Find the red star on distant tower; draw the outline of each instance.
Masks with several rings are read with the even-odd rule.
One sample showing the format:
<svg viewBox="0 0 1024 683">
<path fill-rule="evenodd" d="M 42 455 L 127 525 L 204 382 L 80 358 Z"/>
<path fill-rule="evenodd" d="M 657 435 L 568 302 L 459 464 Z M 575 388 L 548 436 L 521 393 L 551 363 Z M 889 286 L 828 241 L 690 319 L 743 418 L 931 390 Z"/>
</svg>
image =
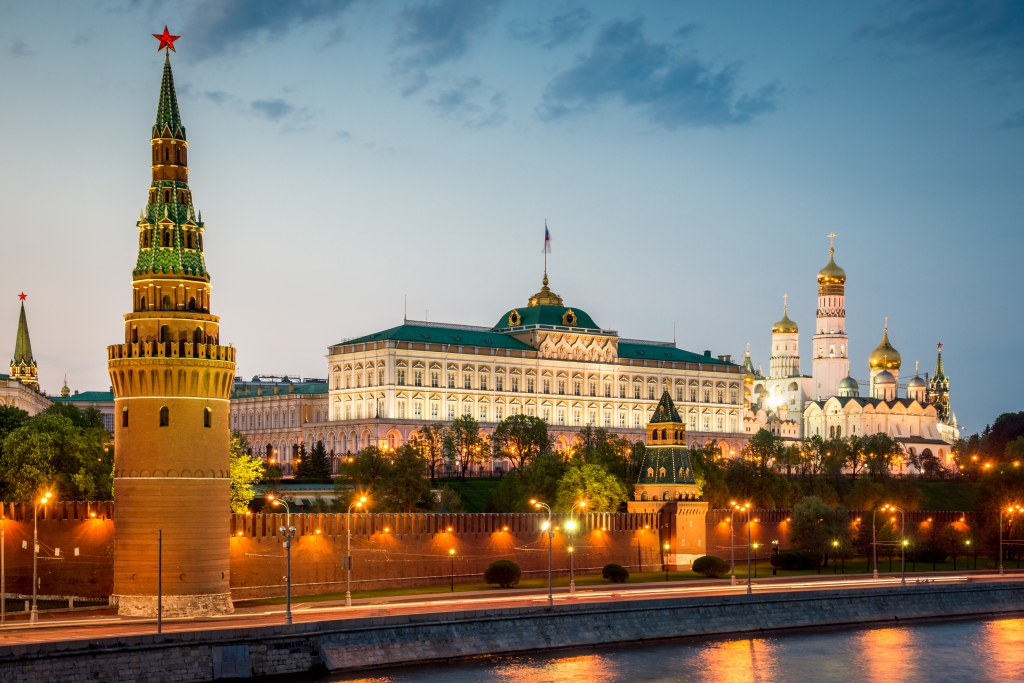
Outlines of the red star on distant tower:
<svg viewBox="0 0 1024 683">
<path fill-rule="evenodd" d="M 18 295 L 20 300 L 24 301 L 27 297 L 27 295 L 23 292 Z"/>
<path fill-rule="evenodd" d="M 160 41 L 160 44 L 157 51 L 167 49 L 171 51 L 176 51 L 173 44 L 180 36 L 170 34 L 166 25 L 162 34 L 151 34 Z"/>
</svg>

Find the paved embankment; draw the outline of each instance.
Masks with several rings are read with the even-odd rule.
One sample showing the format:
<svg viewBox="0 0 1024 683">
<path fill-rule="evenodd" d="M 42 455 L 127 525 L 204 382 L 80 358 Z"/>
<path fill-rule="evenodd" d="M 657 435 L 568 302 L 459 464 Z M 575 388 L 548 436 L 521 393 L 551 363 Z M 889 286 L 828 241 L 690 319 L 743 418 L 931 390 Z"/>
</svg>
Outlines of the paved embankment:
<svg viewBox="0 0 1024 683">
<path fill-rule="evenodd" d="M 0 647 L 0 681 L 74 683 L 89 681 L 205 681 L 217 678 L 293 674 L 319 669 L 346 670 L 437 661 L 478 655 L 701 636 L 727 636 L 787 629 L 862 625 L 930 619 L 981 617 L 1024 611 L 1024 581 L 966 584 L 925 584 L 902 587 L 647 600 L 528 607 L 313 622 L 285 626 L 183 632 L 155 635 Z"/>
</svg>

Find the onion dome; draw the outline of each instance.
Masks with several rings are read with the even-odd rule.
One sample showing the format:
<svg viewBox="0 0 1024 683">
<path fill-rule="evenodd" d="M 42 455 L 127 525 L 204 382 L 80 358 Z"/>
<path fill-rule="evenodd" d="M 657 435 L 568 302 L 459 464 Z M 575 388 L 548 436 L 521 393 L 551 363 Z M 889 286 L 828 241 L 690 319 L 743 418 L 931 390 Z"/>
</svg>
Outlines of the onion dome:
<svg viewBox="0 0 1024 683">
<path fill-rule="evenodd" d="M 884 385 L 889 386 L 895 386 L 897 383 L 895 376 L 887 370 L 883 370 L 876 375 L 873 381 L 876 386 Z"/>
<path fill-rule="evenodd" d="M 859 396 L 859 386 L 856 380 L 849 375 L 841 380 L 838 385 L 838 395 L 841 397 L 854 397 Z"/>
<path fill-rule="evenodd" d="M 788 317 L 788 313 L 784 308 L 784 315 L 780 320 L 773 324 L 772 329 L 772 334 L 781 333 L 798 333 L 798 325 Z"/>
<path fill-rule="evenodd" d="M 891 344 L 888 337 L 886 324 L 881 342 L 869 356 L 869 367 L 873 370 L 898 370 L 901 366 L 901 357 L 899 353 Z"/>
<path fill-rule="evenodd" d="M 827 265 L 819 271 L 817 278 L 819 285 L 828 284 L 844 284 L 846 279 L 846 272 L 834 262 L 834 248 L 830 248 L 830 259 Z"/>
<path fill-rule="evenodd" d="M 926 382 L 919 375 L 909 379 L 907 387 L 908 391 L 916 389 L 926 389 L 927 387 Z"/>
</svg>

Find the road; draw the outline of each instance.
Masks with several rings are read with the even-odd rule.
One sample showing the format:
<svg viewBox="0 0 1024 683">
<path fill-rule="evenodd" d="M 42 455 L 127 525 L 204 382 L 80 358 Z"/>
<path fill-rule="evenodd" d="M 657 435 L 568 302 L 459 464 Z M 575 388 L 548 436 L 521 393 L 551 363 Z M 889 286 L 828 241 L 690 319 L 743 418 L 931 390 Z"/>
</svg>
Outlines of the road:
<svg viewBox="0 0 1024 683">
<path fill-rule="evenodd" d="M 484 591 L 459 594 L 441 594 L 356 600 L 351 608 L 346 608 L 343 603 L 306 602 L 293 604 L 293 622 L 298 623 L 355 618 L 546 605 L 548 600 L 546 591 L 527 591 L 511 590 L 494 593 Z M 32 626 L 25 621 L 10 621 L 0 631 L 0 644 L 5 645 L 154 634 L 156 630 L 156 619 L 122 617 L 107 613 L 76 615 L 72 618 L 51 618 Z M 578 588 L 575 594 L 569 594 L 566 588 L 557 589 L 553 597 L 555 604 L 613 603 L 626 601 L 680 597 L 697 597 L 745 594 L 747 587 L 742 581 L 734 587 L 727 582 L 699 582 L 687 581 L 661 584 L 637 584 L 614 587 L 605 586 Z M 284 606 L 275 605 L 271 607 L 240 607 L 234 614 L 215 617 L 164 619 L 163 632 L 170 632 L 246 628 L 284 624 Z M 900 586 L 900 576 L 887 576 L 875 579 L 865 575 L 822 576 L 776 579 L 759 579 L 752 586 L 753 593 L 792 592 L 814 590 L 836 590 Z M 1023 577 L 972 574 L 931 574 L 927 577 L 915 575 L 906 579 L 909 586 L 918 582 L 947 583 L 1018 581 Z"/>
</svg>

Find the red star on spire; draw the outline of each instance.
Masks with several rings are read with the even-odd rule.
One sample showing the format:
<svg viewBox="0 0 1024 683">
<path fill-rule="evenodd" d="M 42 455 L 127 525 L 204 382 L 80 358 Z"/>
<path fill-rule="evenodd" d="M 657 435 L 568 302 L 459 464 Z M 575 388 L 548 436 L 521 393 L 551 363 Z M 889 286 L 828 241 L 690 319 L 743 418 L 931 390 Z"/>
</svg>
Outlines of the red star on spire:
<svg viewBox="0 0 1024 683">
<path fill-rule="evenodd" d="M 27 297 L 27 295 L 23 292 L 18 295 L 20 300 L 24 301 Z"/>
<path fill-rule="evenodd" d="M 173 44 L 180 36 L 170 34 L 166 25 L 162 34 L 151 34 L 161 42 L 157 51 L 167 49 L 171 51 L 176 51 Z"/>
</svg>

